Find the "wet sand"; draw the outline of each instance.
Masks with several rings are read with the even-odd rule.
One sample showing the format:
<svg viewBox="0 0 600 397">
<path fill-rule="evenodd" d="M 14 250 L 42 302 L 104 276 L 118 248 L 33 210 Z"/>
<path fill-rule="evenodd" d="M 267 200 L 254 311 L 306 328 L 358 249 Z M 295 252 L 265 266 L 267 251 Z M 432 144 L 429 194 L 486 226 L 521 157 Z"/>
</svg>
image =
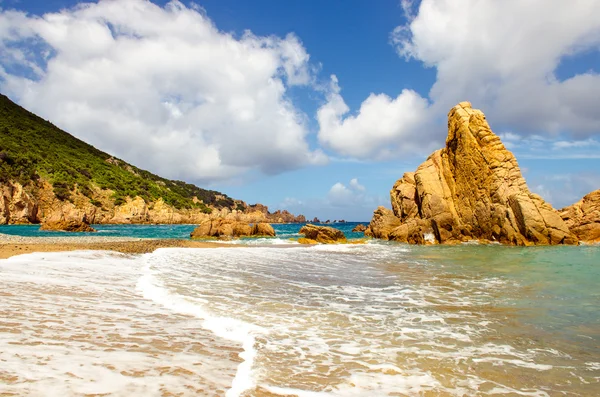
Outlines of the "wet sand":
<svg viewBox="0 0 600 397">
<path fill-rule="evenodd" d="M 93 236 L 59 237 L 26 237 L 3 234 L 0 233 L 0 259 L 5 259 L 13 256 L 18 255 L 36 252 L 53 252 L 83 250 L 104 250 L 130 254 L 147 253 L 152 252 L 159 248 L 175 247 L 190 248 L 210 248 L 227 246 L 228 248 L 232 246 L 216 242 L 197 241 L 177 239 L 149 239 L 114 237 Z"/>
</svg>

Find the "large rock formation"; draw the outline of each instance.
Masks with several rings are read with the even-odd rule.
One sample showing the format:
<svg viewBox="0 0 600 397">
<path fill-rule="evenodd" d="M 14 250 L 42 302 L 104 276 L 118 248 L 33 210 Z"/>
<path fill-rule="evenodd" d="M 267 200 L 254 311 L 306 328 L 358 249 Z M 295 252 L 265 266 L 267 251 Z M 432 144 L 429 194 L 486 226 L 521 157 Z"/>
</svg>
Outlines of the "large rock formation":
<svg viewBox="0 0 600 397">
<path fill-rule="evenodd" d="M 37 220 L 38 206 L 29 193 L 27 193 L 21 184 L 16 183 L 0 183 L 0 224 L 19 224 L 36 223 Z"/>
<path fill-rule="evenodd" d="M 251 236 L 256 237 L 270 237 L 275 236 L 275 232 L 271 225 L 264 223 L 259 223 L 252 225 L 247 223 L 229 219 L 217 218 L 219 219 L 209 219 L 204 221 L 190 233 L 190 238 L 216 238 L 227 239 Z"/>
<path fill-rule="evenodd" d="M 320 226 L 313 225 L 311 224 L 307 224 L 300 229 L 299 233 L 305 235 L 305 239 L 300 239 L 299 242 L 304 243 L 312 243 L 317 242 L 326 244 L 337 243 L 344 243 L 347 241 L 345 236 L 343 232 L 339 230 L 332 227 Z"/>
<path fill-rule="evenodd" d="M 448 134 L 445 147 L 435 152 L 413 173 L 407 173 L 396 183 L 391 191 L 391 200 L 393 215 L 380 209 L 376 210 L 368 232 L 375 237 L 414 243 L 421 243 L 431 240 L 438 243 L 451 243 L 478 239 L 517 245 L 546 244 L 577 244 L 578 240 L 571 232 L 556 210 L 539 196 L 530 192 L 522 175 L 514 155 L 504 147 L 499 137 L 492 132 L 483 113 L 472 108 L 470 102 L 463 102 L 451 109 L 448 118 Z"/>
<path fill-rule="evenodd" d="M 560 215 L 572 232 L 576 235 L 579 240 L 586 242 L 596 243 L 600 242 L 600 189 L 592 192 L 583 197 L 581 200 L 574 204 L 561 210 Z"/>
<path fill-rule="evenodd" d="M 270 213 L 267 207 L 259 204 L 253 207 L 239 209 L 221 208 L 212 208 L 211 214 L 207 213 L 201 208 L 177 208 L 166 203 L 161 197 L 151 203 L 138 196 L 125 198 L 125 202 L 119 205 L 114 205 L 113 190 L 94 187 L 92 191 L 93 200 L 76 190 L 71 191 L 70 200 L 61 200 L 57 198 L 50 183 L 42 178 L 24 187 L 16 182 L 0 182 L 0 224 L 55 223 L 63 220 L 80 221 L 84 214 L 90 223 L 99 224 L 197 224 L 210 219 L 225 219 L 248 223 L 274 223 L 305 222 L 304 215 L 295 216 L 287 211 L 277 211 Z"/>
<path fill-rule="evenodd" d="M 42 224 L 40 228 L 41 230 L 50 231 L 55 231 L 78 232 L 96 232 L 96 230 L 91 227 L 90 224 L 85 221 L 79 221 L 72 219 L 70 220 L 66 220 L 50 221 Z"/>
</svg>

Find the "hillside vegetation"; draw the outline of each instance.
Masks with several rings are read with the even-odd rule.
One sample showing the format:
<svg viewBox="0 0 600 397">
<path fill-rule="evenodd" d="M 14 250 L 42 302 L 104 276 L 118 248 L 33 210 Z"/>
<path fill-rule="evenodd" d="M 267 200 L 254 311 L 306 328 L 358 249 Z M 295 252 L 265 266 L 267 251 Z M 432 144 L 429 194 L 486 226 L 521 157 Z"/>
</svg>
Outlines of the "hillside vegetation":
<svg viewBox="0 0 600 397">
<path fill-rule="evenodd" d="M 219 192 L 208 190 L 180 181 L 165 179 L 115 158 L 80 140 L 14 103 L 8 98 L 0 93 L 0 183 L 13 181 L 26 185 L 34 183 L 41 178 L 47 180 L 53 187 L 54 194 L 61 200 L 70 200 L 72 195 L 76 190 L 88 197 L 94 205 L 102 205 L 95 200 L 93 191 L 99 189 L 105 190 L 110 189 L 113 193 L 111 197 L 116 205 L 123 203 L 126 197 L 140 196 L 147 202 L 153 202 L 160 198 L 166 203 L 178 209 L 187 209 L 198 208 L 207 213 L 212 209 L 208 207 L 221 208 L 225 207 L 236 208 L 234 200 Z"/>
</svg>

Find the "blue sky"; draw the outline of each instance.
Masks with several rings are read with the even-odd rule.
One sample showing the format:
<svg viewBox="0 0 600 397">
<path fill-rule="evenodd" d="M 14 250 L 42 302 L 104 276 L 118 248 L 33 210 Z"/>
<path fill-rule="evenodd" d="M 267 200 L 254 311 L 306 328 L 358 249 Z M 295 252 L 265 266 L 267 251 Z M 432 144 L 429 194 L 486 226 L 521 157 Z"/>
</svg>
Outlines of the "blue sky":
<svg viewBox="0 0 600 397">
<path fill-rule="evenodd" d="M 447 111 L 459 101 L 468 100 L 486 113 L 490 125 L 516 155 L 529 186 L 557 207 L 566 206 L 600 185 L 600 5 L 595 0 L 569 2 L 540 0 L 522 1 L 429 0 L 417 1 L 245 1 L 211 0 L 188 2 L 125 0 L 84 3 L 61 0 L 32 1 L 0 0 L 0 91 L 27 108 L 99 148 L 155 173 L 219 190 L 250 203 L 258 202 L 312 217 L 366 221 L 378 205 L 389 205 L 389 190 L 403 172 L 413 171 L 431 152 L 444 144 Z"/>
</svg>

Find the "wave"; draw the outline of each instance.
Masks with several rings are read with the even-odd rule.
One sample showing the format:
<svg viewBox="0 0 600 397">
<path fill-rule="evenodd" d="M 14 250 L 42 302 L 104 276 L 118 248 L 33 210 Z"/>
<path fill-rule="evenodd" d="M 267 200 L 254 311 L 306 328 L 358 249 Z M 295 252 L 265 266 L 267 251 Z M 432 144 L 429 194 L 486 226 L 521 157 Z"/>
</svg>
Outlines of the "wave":
<svg viewBox="0 0 600 397">
<path fill-rule="evenodd" d="M 178 294 L 169 292 L 155 275 L 157 271 L 153 270 L 149 258 L 161 254 L 157 252 L 142 256 L 146 263 L 142 270 L 143 274 L 139 279 L 136 287 L 143 294 L 144 298 L 149 299 L 176 313 L 193 316 L 204 320 L 202 324 L 203 328 L 212 332 L 219 337 L 242 344 L 243 351 L 239 356 L 243 360 L 238 367 L 230 389 L 226 392 L 226 397 L 238 397 L 245 391 L 255 386 L 255 380 L 252 372 L 252 368 L 257 352 L 255 348 L 256 335 L 267 333 L 263 328 L 233 318 L 213 315 L 201 306 Z M 158 251 L 171 251 L 167 249 Z"/>
</svg>

